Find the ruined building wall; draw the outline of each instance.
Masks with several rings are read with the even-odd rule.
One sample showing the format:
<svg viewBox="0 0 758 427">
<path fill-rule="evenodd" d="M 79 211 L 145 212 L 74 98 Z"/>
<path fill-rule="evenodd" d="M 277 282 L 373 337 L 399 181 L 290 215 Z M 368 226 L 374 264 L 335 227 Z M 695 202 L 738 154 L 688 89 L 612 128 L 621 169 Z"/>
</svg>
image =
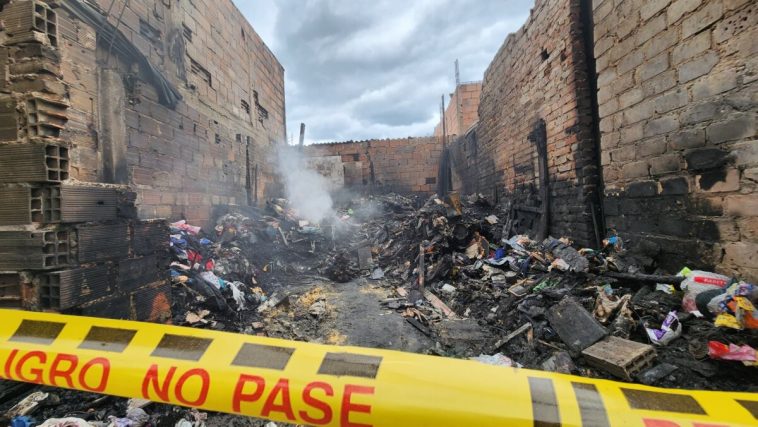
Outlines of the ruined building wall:
<svg viewBox="0 0 758 427">
<path fill-rule="evenodd" d="M 185 218 L 194 223 L 207 226 L 213 205 L 256 203 L 274 190 L 274 177 L 269 158 L 276 145 L 285 141 L 283 68 L 230 0 L 218 1 L 166 2 L 151 0 L 123 1 L 99 0 L 100 12 L 111 11 L 107 20 L 130 40 L 181 94 L 182 99 L 175 107 L 160 103 L 157 87 L 118 45 L 112 45 L 103 31 L 62 9 L 60 15 L 60 50 L 63 79 L 68 88 L 72 109 L 64 137 L 72 142 L 72 178 L 85 181 L 122 183 L 130 185 L 137 193 L 137 204 L 141 218 Z"/>
<path fill-rule="evenodd" d="M 445 112 L 445 131 L 448 136 L 461 135 L 467 131 L 478 119 L 478 109 L 482 86 L 482 82 L 470 82 L 458 85 L 455 92 L 451 93 L 449 102 Z M 442 123 L 435 125 L 434 136 L 439 137 L 443 135 Z"/>
<path fill-rule="evenodd" d="M 325 158 L 340 155 L 344 171 L 345 188 L 359 192 L 368 192 L 431 193 L 435 191 L 439 159 L 441 151 L 441 140 L 435 137 L 374 140 L 309 145 L 303 148 L 305 155 L 312 158 Z"/>
<path fill-rule="evenodd" d="M 585 49 L 583 44 L 580 0 L 537 0 L 528 20 L 516 33 L 509 35 L 485 72 L 479 109 L 479 122 L 473 132 L 452 144 L 453 171 L 459 188 L 465 192 L 480 192 L 500 201 L 508 199 L 515 203 L 539 208 L 541 202 L 538 198 L 540 180 L 536 145 L 527 138 L 540 120 L 545 120 L 547 136 L 547 158 L 551 209 L 549 228 L 550 234 L 571 236 L 581 244 L 593 244 L 596 239 L 593 211 L 599 210 L 597 157 L 592 125 L 592 116 Z"/>
<path fill-rule="evenodd" d="M 164 221 L 146 219 L 164 217 L 207 225 L 212 205 L 228 203 L 251 204 L 272 190 L 273 174 L 268 155 L 284 137 L 283 69 L 230 2 L 101 1 L 100 10 L 88 7 L 94 2 L 51 2 L 20 0 L 0 3 L 3 26 L 0 35 L 0 201 L 0 306 L 55 310 L 107 317 L 162 321 L 170 320 L 170 286 L 167 276 L 169 230 Z"/>
<path fill-rule="evenodd" d="M 608 224 L 644 247 L 672 272 L 684 266 L 717 266 L 721 272 L 758 279 L 758 199 L 758 145 L 756 141 L 758 93 L 758 4 L 745 0 L 659 0 L 651 2 L 604 0 L 595 2 L 594 14 L 603 172 L 605 184 L 605 208 Z"/>
</svg>

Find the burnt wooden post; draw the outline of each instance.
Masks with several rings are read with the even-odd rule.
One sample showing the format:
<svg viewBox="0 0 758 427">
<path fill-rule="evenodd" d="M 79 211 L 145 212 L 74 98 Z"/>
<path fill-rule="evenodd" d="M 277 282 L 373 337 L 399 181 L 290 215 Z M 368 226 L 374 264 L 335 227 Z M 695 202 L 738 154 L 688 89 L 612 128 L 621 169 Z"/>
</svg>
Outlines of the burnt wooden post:
<svg viewBox="0 0 758 427">
<path fill-rule="evenodd" d="M 544 119 L 539 119 L 528 136 L 528 140 L 536 146 L 538 158 L 540 178 L 539 183 L 540 187 L 541 209 L 540 225 L 536 237 L 538 241 L 545 239 L 549 233 L 550 201 L 548 163 L 546 125 Z"/>
<path fill-rule="evenodd" d="M 305 123 L 301 123 L 300 125 L 299 144 L 299 149 L 302 150 L 304 145 L 305 127 Z"/>
</svg>

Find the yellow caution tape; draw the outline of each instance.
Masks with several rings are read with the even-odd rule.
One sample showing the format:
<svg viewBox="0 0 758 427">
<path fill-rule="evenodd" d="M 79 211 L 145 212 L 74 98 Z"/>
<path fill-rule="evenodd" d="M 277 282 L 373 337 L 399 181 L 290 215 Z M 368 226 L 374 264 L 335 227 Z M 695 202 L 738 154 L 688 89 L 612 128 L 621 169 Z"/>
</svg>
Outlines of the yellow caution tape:
<svg viewBox="0 0 758 427">
<path fill-rule="evenodd" d="M 155 324 L 7 310 L 0 311 L 0 377 L 15 380 L 199 408 L 317 426 L 363 427 L 372 426 L 480 426 L 602 426 L 701 427 L 758 425 L 758 394 L 723 392 L 672 390 L 523 369 L 496 367 L 471 361 L 355 347 L 338 347 Z"/>
</svg>

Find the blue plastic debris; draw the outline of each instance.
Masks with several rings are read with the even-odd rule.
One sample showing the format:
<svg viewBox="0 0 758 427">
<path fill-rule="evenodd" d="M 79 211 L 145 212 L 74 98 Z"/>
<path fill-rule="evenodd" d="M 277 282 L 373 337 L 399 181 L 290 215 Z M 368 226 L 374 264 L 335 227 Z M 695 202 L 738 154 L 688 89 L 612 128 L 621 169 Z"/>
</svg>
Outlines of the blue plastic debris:
<svg viewBox="0 0 758 427">
<path fill-rule="evenodd" d="M 11 422 L 11 427 L 30 427 L 36 424 L 34 420 L 29 417 L 25 416 L 18 416 L 14 418 L 13 418 Z"/>
</svg>

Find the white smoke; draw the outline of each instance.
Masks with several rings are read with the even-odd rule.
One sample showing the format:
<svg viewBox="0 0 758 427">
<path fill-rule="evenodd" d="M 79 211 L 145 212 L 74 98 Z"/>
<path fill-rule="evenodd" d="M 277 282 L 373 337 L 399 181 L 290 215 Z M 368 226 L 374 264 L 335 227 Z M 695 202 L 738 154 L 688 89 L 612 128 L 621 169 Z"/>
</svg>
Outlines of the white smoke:
<svg viewBox="0 0 758 427">
<path fill-rule="evenodd" d="M 305 157 L 297 148 L 290 146 L 280 146 L 277 152 L 276 164 L 278 173 L 284 182 L 286 195 L 291 207 L 297 211 L 300 217 L 316 224 L 327 218 L 334 217 L 333 201 L 329 191 L 329 182 L 321 175 L 309 167 Z"/>
</svg>

